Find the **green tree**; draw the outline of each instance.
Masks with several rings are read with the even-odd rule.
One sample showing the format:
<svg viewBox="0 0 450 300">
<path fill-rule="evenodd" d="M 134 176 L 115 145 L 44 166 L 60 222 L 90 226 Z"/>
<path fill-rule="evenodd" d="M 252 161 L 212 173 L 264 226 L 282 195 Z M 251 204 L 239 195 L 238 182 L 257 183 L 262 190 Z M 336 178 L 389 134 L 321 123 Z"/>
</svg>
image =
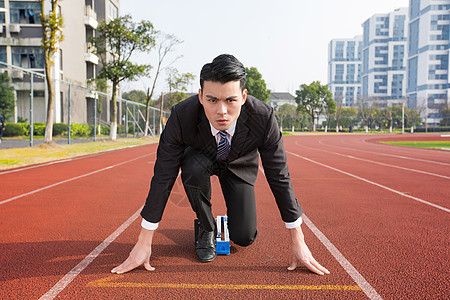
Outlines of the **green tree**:
<svg viewBox="0 0 450 300">
<path fill-rule="evenodd" d="M 53 61 L 53 56 L 57 51 L 59 47 L 59 42 L 63 40 L 62 28 L 63 26 L 63 19 L 60 13 L 58 13 L 58 0 L 50 0 L 51 7 L 48 15 L 45 14 L 45 0 L 40 0 L 41 12 L 40 18 L 41 18 L 43 37 L 41 41 L 41 47 L 44 51 L 44 64 L 48 94 L 47 105 L 47 115 L 44 141 L 49 144 L 52 140 L 53 130 L 54 101 L 55 93 L 53 83 L 52 69 Z"/>
<path fill-rule="evenodd" d="M 441 114 L 442 120 L 440 122 L 440 126 L 450 126 L 450 108 L 448 105 L 446 108 L 442 109 Z"/>
<path fill-rule="evenodd" d="M 13 116 L 15 105 L 14 89 L 11 85 L 11 81 L 10 78 L 6 72 L 4 73 L 0 73 L 0 115 L 4 115 L 2 116 L 6 119 L 5 120 Z"/>
<path fill-rule="evenodd" d="M 186 98 L 187 86 L 192 83 L 195 77 L 192 73 L 186 73 L 180 74 L 177 69 L 171 68 L 168 75 L 167 79 L 167 83 L 169 87 L 169 92 L 165 106 L 167 109 L 171 109 L 173 105 L 178 103 Z"/>
<path fill-rule="evenodd" d="M 283 128 L 288 128 L 291 123 L 292 126 L 292 119 L 298 117 L 298 112 L 296 107 L 297 106 L 286 103 L 277 108 L 275 114 L 278 118 L 280 121 L 280 129 L 283 130 Z M 287 119 L 288 121 L 290 118 L 291 122 L 287 121 L 289 122 L 282 122 Z"/>
<path fill-rule="evenodd" d="M 250 68 L 245 68 L 246 74 L 246 83 L 245 87 L 247 90 L 249 95 L 251 95 L 266 103 L 268 102 L 271 92 L 266 86 L 265 80 L 262 78 L 262 74 L 258 71 L 256 67 L 252 67 Z"/>
<path fill-rule="evenodd" d="M 140 90 L 130 90 L 132 91 L 122 93 L 122 98 L 136 102 L 144 104 L 146 104 L 146 94 L 144 91 Z"/>
<path fill-rule="evenodd" d="M 332 110 L 334 101 L 332 97 L 332 93 L 328 89 L 328 85 L 323 85 L 318 81 L 313 81 L 310 85 L 304 84 L 301 85 L 299 90 L 296 91 L 296 101 L 298 105 L 297 109 L 306 113 L 311 117 L 313 125 L 313 131 L 316 131 L 315 122 L 316 118 L 326 110 Z"/>
<path fill-rule="evenodd" d="M 354 107 L 343 107 L 341 111 L 340 119 L 339 120 L 339 124 L 348 129 L 351 125 L 353 127 L 357 125 L 358 121 L 357 117 L 358 113 L 358 110 Z"/>
<path fill-rule="evenodd" d="M 358 110 L 358 115 L 360 119 L 362 119 L 364 125 L 367 133 L 369 128 L 370 128 L 377 110 L 376 106 L 374 104 L 375 102 L 376 101 L 370 98 L 362 98 L 357 101 Z"/>
<path fill-rule="evenodd" d="M 98 75 L 99 78 L 104 78 L 111 81 L 112 85 L 112 94 L 111 98 L 112 112 L 112 116 L 110 136 L 111 140 L 116 140 L 117 136 L 117 106 L 116 93 L 119 83 L 124 80 L 134 80 L 140 76 L 146 76 L 151 68 L 147 63 L 142 65 L 131 62 L 131 57 L 133 53 L 140 52 L 148 52 L 155 46 L 155 31 L 152 24 L 148 21 L 142 21 L 137 23 L 133 22 L 130 15 L 126 15 L 107 22 L 105 20 L 100 23 L 98 27 L 96 36 L 90 38 L 95 54 L 99 56 L 102 67 Z"/>
</svg>

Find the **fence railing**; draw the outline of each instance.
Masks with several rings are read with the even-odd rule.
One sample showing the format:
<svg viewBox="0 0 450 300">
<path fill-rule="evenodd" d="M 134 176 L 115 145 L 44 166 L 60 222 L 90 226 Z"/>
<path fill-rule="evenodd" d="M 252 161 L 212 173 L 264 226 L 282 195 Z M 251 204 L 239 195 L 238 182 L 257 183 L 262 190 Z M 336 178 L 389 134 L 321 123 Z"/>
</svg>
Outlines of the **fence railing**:
<svg viewBox="0 0 450 300">
<path fill-rule="evenodd" d="M 62 136 L 67 135 L 67 143 L 71 144 L 74 136 L 88 137 L 95 141 L 99 135 L 109 134 L 109 126 L 112 120 L 112 111 L 111 94 L 95 90 L 91 87 L 86 87 L 76 83 L 60 79 L 54 78 L 55 99 L 54 124 L 62 123 L 67 130 L 63 132 Z M 45 123 L 47 111 L 47 87 L 45 75 L 36 71 L 5 63 L 0 61 L 0 68 L 9 73 L 15 93 L 15 107 L 14 116 L 7 118 L 15 123 L 19 121 L 29 124 L 30 146 L 33 146 L 36 133 L 41 136 L 41 132 L 36 132 L 35 124 Z M 135 137 L 144 135 L 146 119 L 146 105 L 144 104 L 117 97 L 117 112 L 118 135 L 127 137 L 131 135 Z M 149 132 L 153 136 L 160 134 L 162 121 L 161 116 L 167 119 L 170 113 L 162 112 L 158 108 L 150 107 Z M 11 76 L 20 72 L 24 76 Z"/>
</svg>

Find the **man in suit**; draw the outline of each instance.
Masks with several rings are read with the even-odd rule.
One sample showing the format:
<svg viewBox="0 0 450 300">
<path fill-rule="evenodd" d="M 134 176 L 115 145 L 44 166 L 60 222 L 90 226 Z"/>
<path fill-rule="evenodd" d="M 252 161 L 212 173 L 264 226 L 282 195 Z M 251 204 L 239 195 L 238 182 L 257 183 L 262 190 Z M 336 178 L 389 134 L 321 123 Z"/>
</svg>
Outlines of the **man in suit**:
<svg viewBox="0 0 450 300">
<path fill-rule="evenodd" d="M 247 246 L 253 243 L 257 235 L 256 215 L 254 186 L 257 175 L 260 156 L 264 168 L 264 172 L 274 196 L 282 218 L 291 235 L 292 247 L 292 262 L 289 270 L 294 270 L 299 262 L 314 272 L 322 275 L 330 272 L 314 259 L 307 246 L 300 226 L 302 222 L 301 216 L 303 212 L 295 197 L 288 170 L 282 136 L 276 121 L 273 109 L 256 98 L 247 95 L 245 88 L 245 68 L 234 56 L 225 54 L 217 57 L 210 63 L 204 65 L 201 71 L 199 94 L 191 97 L 174 106 L 166 127 L 161 136 L 150 190 L 142 213 L 142 228 L 137 242 L 126 261 L 111 271 L 115 273 L 123 273 L 142 265 L 148 270 L 155 270 L 149 263 L 153 236 L 161 218 L 171 190 L 181 167 L 183 185 L 191 205 L 200 223 L 196 251 L 198 259 L 202 262 L 211 262 L 216 258 L 215 239 L 216 225 L 211 210 L 211 191 L 210 176 L 214 175 L 218 176 L 226 203 L 230 237 L 231 241 L 240 246 Z"/>
</svg>

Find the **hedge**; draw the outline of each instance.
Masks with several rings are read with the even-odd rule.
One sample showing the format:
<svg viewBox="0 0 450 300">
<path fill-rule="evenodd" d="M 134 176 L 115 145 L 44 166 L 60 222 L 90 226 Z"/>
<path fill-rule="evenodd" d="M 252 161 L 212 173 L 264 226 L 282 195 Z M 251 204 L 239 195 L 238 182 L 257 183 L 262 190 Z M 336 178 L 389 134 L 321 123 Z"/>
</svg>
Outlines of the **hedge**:
<svg viewBox="0 0 450 300">
<path fill-rule="evenodd" d="M 4 137 L 29 136 L 30 134 L 30 123 L 5 123 Z M 85 124 L 71 124 L 71 136 L 87 137 L 94 135 L 94 126 Z M 53 123 L 53 136 L 68 136 L 68 124 L 62 123 Z M 33 134 L 37 136 L 44 136 L 46 124 L 44 123 L 34 123 Z M 101 135 L 110 135 L 110 126 L 101 126 Z M 125 131 L 125 127 L 122 129 L 124 134 Z"/>
</svg>

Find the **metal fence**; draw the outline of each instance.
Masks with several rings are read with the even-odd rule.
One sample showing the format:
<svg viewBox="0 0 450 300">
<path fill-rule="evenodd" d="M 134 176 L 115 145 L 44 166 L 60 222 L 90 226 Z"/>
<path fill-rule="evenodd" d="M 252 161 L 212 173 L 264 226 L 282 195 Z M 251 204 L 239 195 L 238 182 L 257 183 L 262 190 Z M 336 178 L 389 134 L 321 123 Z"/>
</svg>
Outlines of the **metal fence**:
<svg viewBox="0 0 450 300">
<path fill-rule="evenodd" d="M 109 135 L 113 108 L 110 100 L 112 95 L 75 83 L 56 78 L 53 81 L 55 93 L 53 134 L 59 139 L 65 139 L 69 145 L 76 139 L 82 139 L 86 141 L 95 141 Z M 7 120 L 10 124 L 15 123 L 17 127 L 22 127 L 24 135 L 29 135 L 29 145 L 33 147 L 35 136 L 42 136 L 45 131 L 45 127 L 47 111 L 47 87 L 45 75 L 31 70 L 0 62 L 3 72 L 8 72 L 15 94 L 15 109 L 13 115 L 8 116 Z M 117 97 L 117 120 L 119 137 L 136 137 L 144 135 L 146 119 L 146 105 Z M 170 113 L 166 112 L 161 113 L 160 109 L 150 107 L 148 135 L 159 135 Z M 8 125 L 4 134 L 8 135 Z"/>
</svg>

